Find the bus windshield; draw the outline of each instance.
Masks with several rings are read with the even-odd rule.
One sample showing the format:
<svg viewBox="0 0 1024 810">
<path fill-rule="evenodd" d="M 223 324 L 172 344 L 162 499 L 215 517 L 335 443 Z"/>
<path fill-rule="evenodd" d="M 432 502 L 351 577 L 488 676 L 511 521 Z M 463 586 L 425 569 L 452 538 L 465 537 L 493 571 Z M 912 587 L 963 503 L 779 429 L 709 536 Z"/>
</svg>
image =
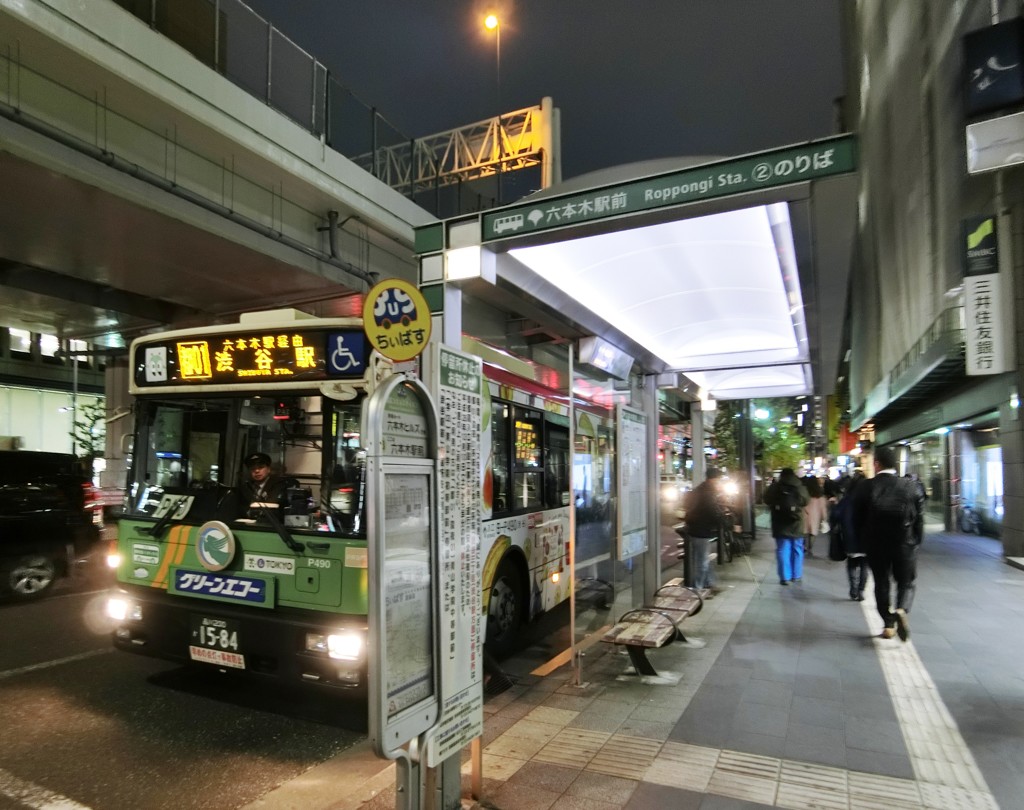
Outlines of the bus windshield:
<svg viewBox="0 0 1024 810">
<path fill-rule="evenodd" d="M 270 528 L 275 518 L 290 531 L 308 531 L 360 538 L 365 537 L 363 493 L 364 454 L 360 447 L 360 414 L 363 399 L 339 402 L 318 395 L 280 396 L 140 397 L 137 403 L 137 434 L 131 462 L 127 518 L 147 517 L 195 524 L 217 520 Z M 270 466 L 258 476 L 252 469 L 257 466 Z"/>
</svg>

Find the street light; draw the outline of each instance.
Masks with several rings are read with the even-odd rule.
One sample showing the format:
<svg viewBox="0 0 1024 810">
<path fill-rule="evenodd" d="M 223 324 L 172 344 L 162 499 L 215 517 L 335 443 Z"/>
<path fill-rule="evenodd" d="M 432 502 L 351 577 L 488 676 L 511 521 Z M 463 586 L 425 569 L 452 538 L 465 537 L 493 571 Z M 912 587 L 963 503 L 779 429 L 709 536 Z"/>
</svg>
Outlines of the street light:
<svg viewBox="0 0 1024 810">
<path fill-rule="evenodd" d="M 487 30 L 492 30 L 495 32 L 496 46 L 496 76 L 498 93 L 499 113 L 500 113 L 500 23 L 499 18 L 493 13 L 487 15 L 484 20 L 484 25 Z"/>
</svg>

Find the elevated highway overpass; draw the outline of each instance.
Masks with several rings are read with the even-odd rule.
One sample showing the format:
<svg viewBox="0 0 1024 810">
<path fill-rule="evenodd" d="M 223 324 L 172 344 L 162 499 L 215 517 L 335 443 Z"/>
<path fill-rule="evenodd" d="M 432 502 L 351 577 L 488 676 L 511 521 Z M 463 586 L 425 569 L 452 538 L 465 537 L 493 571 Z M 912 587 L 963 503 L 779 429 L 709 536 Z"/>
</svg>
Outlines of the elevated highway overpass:
<svg viewBox="0 0 1024 810">
<path fill-rule="evenodd" d="M 379 276 L 416 277 L 412 229 L 433 220 L 428 213 L 326 145 L 324 141 L 207 66 L 110 0 L 0 0 L 0 169 L 4 190 L 0 203 L 0 324 L 87 340 L 98 346 L 119 345 L 132 335 L 158 326 L 211 321 L 242 310 L 299 304 L 322 315 L 339 314 Z"/>
</svg>

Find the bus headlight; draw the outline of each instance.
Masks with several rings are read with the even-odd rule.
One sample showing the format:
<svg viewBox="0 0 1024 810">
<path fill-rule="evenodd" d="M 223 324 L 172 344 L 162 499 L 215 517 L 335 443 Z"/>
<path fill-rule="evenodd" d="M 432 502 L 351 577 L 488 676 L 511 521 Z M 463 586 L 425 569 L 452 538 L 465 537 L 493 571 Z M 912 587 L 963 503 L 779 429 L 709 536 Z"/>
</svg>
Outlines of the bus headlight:
<svg viewBox="0 0 1024 810">
<path fill-rule="evenodd" d="M 359 631 L 353 630 L 339 630 L 329 634 L 310 633 L 306 635 L 306 649 L 313 652 L 326 653 L 330 658 L 342 660 L 358 660 L 362 657 L 364 644 L 363 634 Z"/>
<path fill-rule="evenodd" d="M 330 657 L 343 660 L 357 660 L 361 657 L 363 649 L 363 639 L 360 633 L 351 631 L 328 635 L 328 648 Z"/>
<path fill-rule="evenodd" d="M 141 621 L 143 616 L 141 605 L 129 599 L 119 596 L 115 596 L 108 599 L 106 610 L 108 617 L 118 622 L 122 622 L 127 620 L 134 621 Z"/>
<path fill-rule="evenodd" d="M 109 551 L 106 556 L 106 564 L 109 569 L 117 569 L 120 565 L 122 557 L 118 551 Z"/>
</svg>

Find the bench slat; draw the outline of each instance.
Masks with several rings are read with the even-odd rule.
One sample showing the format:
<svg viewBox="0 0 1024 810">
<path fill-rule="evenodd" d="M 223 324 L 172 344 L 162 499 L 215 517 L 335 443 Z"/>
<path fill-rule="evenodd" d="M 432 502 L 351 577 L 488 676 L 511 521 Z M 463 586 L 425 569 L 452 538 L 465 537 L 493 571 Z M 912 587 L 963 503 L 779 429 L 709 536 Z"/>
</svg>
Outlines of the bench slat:
<svg viewBox="0 0 1024 810">
<path fill-rule="evenodd" d="M 653 625 L 630 622 L 623 624 L 618 624 L 606 633 L 602 640 L 612 643 L 621 644 L 635 644 L 647 647 L 661 647 L 668 643 L 675 634 L 675 628 L 667 624 Z"/>
</svg>

